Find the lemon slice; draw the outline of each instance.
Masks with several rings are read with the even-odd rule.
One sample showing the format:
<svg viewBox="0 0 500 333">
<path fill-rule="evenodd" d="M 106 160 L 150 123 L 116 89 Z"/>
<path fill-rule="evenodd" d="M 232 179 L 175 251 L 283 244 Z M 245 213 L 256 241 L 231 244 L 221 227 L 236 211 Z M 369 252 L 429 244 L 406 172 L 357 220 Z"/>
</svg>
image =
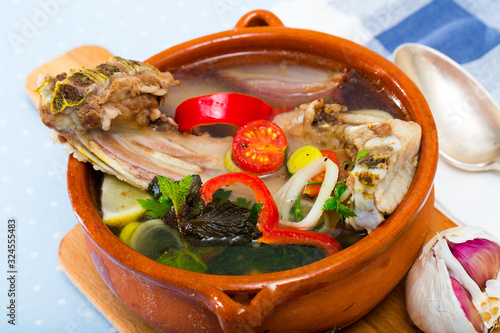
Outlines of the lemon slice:
<svg viewBox="0 0 500 333">
<path fill-rule="evenodd" d="M 138 227 L 144 223 L 141 222 L 130 222 L 122 229 L 119 235 L 119 239 L 123 241 L 126 244 L 130 246 L 130 241 Z"/>
<path fill-rule="evenodd" d="M 101 200 L 104 224 L 105 223 L 110 226 L 123 227 L 129 223 L 135 221 L 143 215 L 147 211 L 139 203 L 136 199 L 152 199 L 152 196 L 143 190 L 142 190 L 122 181 L 111 175 L 105 174 L 102 186 L 102 193 Z"/>
<path fill-rule="evenodd" d="M 234 160 L 233 154 L 232 152 L 232 148 L 229 148 L 225 156 L 224 163 L 227 170 L 231 172 L 243 172 L 243 170 L 238 166 Z"/>
</svg>

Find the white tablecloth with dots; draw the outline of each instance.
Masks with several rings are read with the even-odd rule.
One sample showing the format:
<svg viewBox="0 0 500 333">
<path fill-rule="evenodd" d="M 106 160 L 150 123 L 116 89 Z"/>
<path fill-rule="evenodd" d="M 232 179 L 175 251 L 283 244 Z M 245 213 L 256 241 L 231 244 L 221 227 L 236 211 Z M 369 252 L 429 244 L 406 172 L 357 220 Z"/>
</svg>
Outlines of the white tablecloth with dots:
<svg viewBox="0 0 500 333">
<path fill-rule="evenodd" d="M 204 35 L 232 28 L 242 15 L 253 9 L 268 9 L 277 14 L 287 26 L 318 30 L 344 37 L 364 45 L 389 58 L 397 45 L 406 42 L 419 42 L 437 48 L 462 64 L 486 86 L 500 102 L 500 46 L 500 2 L 492 0 L 477 1 L 463 0 L 375 0 L 359 5 L 354 1 L 328 0 L 256 0 L 223 0 L 125 1 L 39 0 L 35 1 L 3 0 L 0 15 L 1 38 L 0 46 L 0 270 L 8 277 L 8 220 L 16 220 L 16 265 L 17 275 L 15 300 L 17 305 L 15 325 L 9 324 L 9 282 L 6 277 L 0 280 L 0 332 L 111 332 L 116 330 L 71 283 L 60 268 L 57 257 L 58 246 L 62 238 L 76 223 L 67 195 L 65 178 L 67 155 L 62 146 L 53 144 L 49 137 L 49 130 L 41 123 L 36 108 L 32 106 L 25 92 L 24 83 L 31 70 L 65 52 L 81 45 L 99 45 L 118 55 L 128 58 L 143 60 L 173 45 Z M 500 238 L 499 218 L 500 214 L 500 176 L 499 172 L 469 173 L 460 171 L 440 161 L 436 179 L 436 195 L 439 205 L 458 222 L 484 226 Z"/>
</svg>

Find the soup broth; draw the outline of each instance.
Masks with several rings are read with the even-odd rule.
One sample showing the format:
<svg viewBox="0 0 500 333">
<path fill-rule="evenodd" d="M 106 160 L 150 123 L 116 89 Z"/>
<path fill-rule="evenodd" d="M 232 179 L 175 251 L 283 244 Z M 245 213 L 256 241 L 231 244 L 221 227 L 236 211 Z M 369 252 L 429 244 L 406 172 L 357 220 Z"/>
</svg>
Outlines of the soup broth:
<svg viewBox="0 0 500 333">
<path fill-rule="evenodd" d="M 322 98 L 327 102 L 338 102 L 346 106 L 349 111 L 372 109 L 387 111 L 396 118 L 406 119 L 404 111 L 397 105 L 401 104 L 375 81 L 354 70 L 346 68 L 340 63 L 320 57 L 300 54 L 288 54 L 275 53 L 271 56 L 266 52 L 266 61 L 261 60 L 258 52 L 244 53 L 204 60 L 178 69 L 170 69 L 176 79 L 180 81 L 182 85 L 172 87 L 165 105 L 162 109 L 166 114 L 173 117 L 177 106 L 188 98 L 222 92 L 237 92 L 251 95 L 262 99 L 276 108 L 295 108 L 301 103 L 309 102 L 316 98 Z M 265 97 L 271 95 L 263 89 L 268 86 L 258 87 L 259 78 L 277 82 L 276 95 L 271 99 Z M 330 79 L 339 77 L 340 74 L 345 77 L 338 90 L 333 93 L 325 87 Z"/>
</svg>

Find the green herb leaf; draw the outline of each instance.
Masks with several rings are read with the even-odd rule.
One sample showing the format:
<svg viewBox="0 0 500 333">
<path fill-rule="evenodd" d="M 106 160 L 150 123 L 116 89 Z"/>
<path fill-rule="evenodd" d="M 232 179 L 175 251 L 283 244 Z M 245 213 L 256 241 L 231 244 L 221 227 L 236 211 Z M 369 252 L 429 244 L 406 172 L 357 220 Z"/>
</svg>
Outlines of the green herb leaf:
<svg viewBox="0 0 500 333">
<path fill-rule="evenodd" d="M 300 208 L 300 194 L 295 201 L 294 216 L 294 220 L 295 222 L 299 222 L 299 217 L 301 221 L 302 220 L 304 219 L 304 216 Z"/>
<path fill-rule="evenodd" d="M 232 193 L 232 191 L 228 191 L 223 189 L 218 189 L 213 193 L 212 202 L 220 202 L 228 200 L 230 196 Z"/>
<path fill-rule="evenodd" d="M 257 223 L 258 215 L 262 209 L 263 202 L 259 202 L 252 205 L 251 212 L 251 214 L 248 220 L 253 223 L 255 224 Z"/>
<path fill-rule="evenodd" d="M 288 163 L 289 153 L 288 155 L 289 151 L 288 148 L 285 150 L 284 163 L 286 171 L 287 174 L 290 179 L 293 175 L 289 170 L 288 167 Z"/>
<path fill-rule="evenodd" d="M 326 200 L 324 205 L 322 209 L 325 210 L 336 210 L 337 204 L 337 200 L 334 198 L 332 197 Z"/>
<path fill-rule="evenodd" d="M 345 192 L 346 188 L 345 182 L 337 182 L 336 185 L 341 185 L 339 186 L 334 188 L 334 197 L 340 199 L 340 198 L 343 194 Z"/>
<path fill-rule="evenodd" d="M 345 160 L 342 164 L 342 165 L 346 164 L 350 165 L 350 168 L 351 170 L 354 169 L 355 165 L 355 162 L 359 161 L 362 158 L 366 155 L 370 153 L 370 150 L 360 150 L 356 156 L 355 161 L 353 161 Z"/>
<path fill-rule="evenodd" d="M 358 215 L 354 212 L 354 211 L 342 204 L 338 202 L 337 201 L 337 206 L 336 210 L 338 214 L 344 217 L 354 217 Z"/>
<path fill-rule="evenodd" d="M 236 205 L 249 209 L 251 213 L 249 219 L 247 220 L 255 224 L 257 223 L 258 215 L 259 213 L 262 209 L 262 203 L 255 203 L 250 207 L 251 201 L 241 197 L 237 197 L 235 203 Z"/>
<path fill-rule="evenodd" d="M 351 170 L 354 168 L 355 163 L 351 161 L 347 160 L 346 160 L 341 164 L 343 165 L 347 164 L 349 165 Z"/>
<path fill-rule="evenodd" d="M 312 182 L 306 183 L 305 187 L 306 186 L 313 185 L 322 185 L 323 183 L 324 182 L 319 182 L 320 181 L 316 182 Z"/>
<path fill-rule="evenodd" d="M 192 181 L 192 175 L 189 175 L 182 180 L 177 183 L 171 180 L 166 177 L 159 175 L 158 178 L 158 182 L 161 191 L 163 195 L 165 195 L 172 201 L 176 214 L 179 215 L 185 204 L 187 195 L 190 193 L 190 188 Z"/>
<path fill-rule="evenodd" d="M 363 150 L 359 151 L 357 155 L 356 154 L 356 158 L 355 161 L 359 161 L 361 158 L 370 153 L 370 150 Z"/>
<path fill-rule="evenodd" d="M 237 205 L 248 209 L 250 208 L 251 201 L 241 197 L 237 197 L 235 202 Z"/>
<path fill-rule="evenodd" d="M 143 208 L 149 210 L 145 214 L 153 218 L 158 218 L 164 215 L 171 209 L 172 205 L 172 201 L 166 196 L 162 195 L 158 200 L 149 199 L 143 200 L 145 199 L 138 199 L 138 201 Z"/>
<path fill-rule="evenodd" d="M 188 196 L 186 195 L 189 194 L 190 187 L 191 187 L 193 175 L 189 175 L 177 183 L 179 187 L 179 190 L 182 191 L 184 196 Z M 167 178 L 165 177 L 165 179 L 169 179 Z"/>
<path fill-rule="evenodd" d="M 358 215 L 354 211 L 344 205 L 340 202 L 340 198 L 346 189 L 345 181 L 336 183 L 340 185 L 334 189 L 334 197 L 327 199 L 322 209 L 325 210 L 335 210 L 342 217 L 353 217 Z"/>
<path fill-rule="evenodd" d="M 203 262 L 195 253 L 186 248 L 167 253 L 162 254 L 156 261 L 160 262 L 160 263 L 174 267 L 196 272 L 200 272 L 202 273 L 206 271 L 208 267 Z"/>
</svg>

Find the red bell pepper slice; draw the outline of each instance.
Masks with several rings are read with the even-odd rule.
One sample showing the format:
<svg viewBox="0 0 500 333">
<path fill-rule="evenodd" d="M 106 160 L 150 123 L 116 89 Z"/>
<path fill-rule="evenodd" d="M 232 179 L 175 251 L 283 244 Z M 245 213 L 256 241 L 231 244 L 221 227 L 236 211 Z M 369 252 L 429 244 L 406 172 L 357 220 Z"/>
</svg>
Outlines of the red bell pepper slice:
<svg viewBox="0 0 500 333">
<path fill-rule="evenodd" d="M 251 96 L 238 93 L 217 93 L 213 94 L 191 98 L 181 103 L 177 108 L 175 114 L 175 120 L 178 126 L 180 132 L 186 132 L 199 125 L 207 125 L 219 123 L 231 124 L 240 127 L 252 120 L 259 119 L 269 119 L 273 108 L 262 100 Z"/>
<path fill-rule="evenodd" d="M 299 230 L 279 225 L 279 212 L 271 194 L 262 180 L 255 175 L 244 173 L 228 173 L 213 178 L 204 183 L 201 189 L 201 198 L 207 203 L 211 202 L 214 192 L 221 188 L 238 182 L 250 187 L 254 192 L 257 202 L 262 202 L 262 210 L 259 212 L 257 220 L 257 228 L 262 233 L 262 237 L 258 241 L 270 244 L 292 244 L 309 245 L 322 248 L 329 256 L 343 249 L 336 239 L 329 235 L 319 232 L 304 230 Z"/>
</svg>

